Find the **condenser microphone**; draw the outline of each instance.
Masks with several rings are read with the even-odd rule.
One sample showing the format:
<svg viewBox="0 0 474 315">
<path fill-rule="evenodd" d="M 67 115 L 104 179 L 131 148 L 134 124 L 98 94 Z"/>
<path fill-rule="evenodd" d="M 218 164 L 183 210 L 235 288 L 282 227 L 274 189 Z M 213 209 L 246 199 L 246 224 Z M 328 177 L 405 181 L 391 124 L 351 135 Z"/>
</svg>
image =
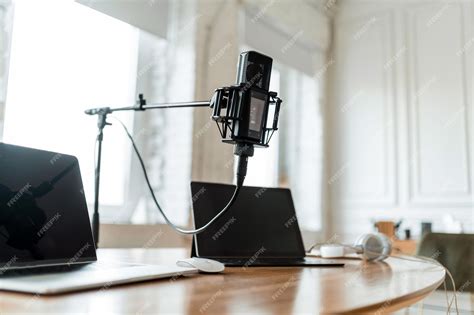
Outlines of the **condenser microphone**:
<svg viewBox="0 0 474 315">
<path fill-rule="evenodd" d="M 243 157 L 253 156 L 254 146 L 267 147 L 274 131 L 278 130 L 278 118 L 281 101 L 276 92 L 269 91 L 273 58 L 254 51 L 240 53 L 237 71 L 236 85 L 217 89 L 211 101 L 213 112 L 212 119 L 218 123 L 223 142 L 235 144 L 234 154 Z M 270 106 L 274 106 L 273 117 L 269 117 L 270 112 Z"/>
<path fill-rule="evenodd" d="M 278 118 L 281 101 L 276 92 L 269 92 L 272 64 L 273 60 L 269 57 L 254 51 L 240 53 L 238 65 L 236 85 L 216 89 L 210 105 L 213 110 L 212 118 L 218 125 L 223 142 L 235 145 L 233 153 L 239 157 L 237 165 L 237 186 L 242 185 L 246 175 L 248 158 L 254 155 L 254 146 L 267 147 L 273 134 L 278 128 Z M 269 118 L 270 106 L 274 106 L 273 117 Z"/>
</svg>

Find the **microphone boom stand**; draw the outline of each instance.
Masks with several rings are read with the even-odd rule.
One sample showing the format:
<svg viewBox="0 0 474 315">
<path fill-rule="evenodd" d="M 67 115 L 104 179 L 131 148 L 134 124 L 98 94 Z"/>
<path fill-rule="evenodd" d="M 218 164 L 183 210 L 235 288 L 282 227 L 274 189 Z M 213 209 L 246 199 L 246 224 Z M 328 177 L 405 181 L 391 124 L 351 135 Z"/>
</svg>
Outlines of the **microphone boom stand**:
<svg viewBox="0 0 474 315">
<path fill-rule="evenodd" d="M 92 221 L 92 229 L 96 248 L 98 247 L 100 218 L 99 213 L 100 174 L 101 170 L 102 149 L 103 135 L 103 130 L 106 126 L 111 124 L 107 122 L 107 115 L 119 111 L 144 111 L 150 109 L 186 108 L 195 107 L 210 107 L 210 101 L 181 102 L 173 103 L 146 104 L 146 100 L 144 99 L 143 94 L 139 94 L 139 99 L 136 106 L 123 107 L 117 108 L 104 107 L 85 110 L 85 113 L 89 115 L 98 115 L 98 120 L 97 124 L 98 128 L 97 141 L 97 152 L 95 172 L 95 186 L 94 207 L 94 211 Z"/>
</svg>

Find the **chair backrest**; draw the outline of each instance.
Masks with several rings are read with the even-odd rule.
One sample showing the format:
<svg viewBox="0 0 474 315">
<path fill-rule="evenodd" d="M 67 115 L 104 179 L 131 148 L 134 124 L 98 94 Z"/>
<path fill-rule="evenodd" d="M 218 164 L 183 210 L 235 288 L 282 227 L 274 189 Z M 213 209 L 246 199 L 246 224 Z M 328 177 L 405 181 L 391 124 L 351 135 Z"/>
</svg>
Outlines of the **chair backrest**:
<svg viewBox="0 0 474 315">
<path fill-rule="evenodd" d="M 474 292 L 474 234 L 456 234 L 434 233 L 428 233 L 422 239 L 418 248 L 417 254 L 422 256 L 434 258 L 448 269 L 452 274 L 458 291 L 470 292 Z M 448 288 L 452 290 L 451 281 L 447 281 Z"/>
</svg>

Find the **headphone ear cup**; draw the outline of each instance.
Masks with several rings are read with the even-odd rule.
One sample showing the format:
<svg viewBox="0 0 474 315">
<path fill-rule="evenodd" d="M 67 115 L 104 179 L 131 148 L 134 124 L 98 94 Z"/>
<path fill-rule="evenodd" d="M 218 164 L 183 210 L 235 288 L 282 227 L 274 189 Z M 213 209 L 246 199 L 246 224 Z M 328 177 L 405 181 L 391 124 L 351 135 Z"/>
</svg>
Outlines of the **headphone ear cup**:
<svg viewBox="0 0 474 315">
<path fill-rule="evenodd" d="M 380 235 L 383 246 L 383 249 L 379 261 L 384 260 L 391 255 L 392 247 L 392 243 L 389 237 L 384 234 L 380 233 L 377 235 Z"/>
<path fill-rule="evenodd" d="M 379 261 L 383 260 L 389 256 L 391 252 L 391 242 L 389 238 L 385 235 L 380 233 L 376 233 L 372 234 L 365 234 L 359 237 L 353 247 L 358 247 L 362 249 L 361 252 L 362 258 L 369 261 Z"/>
</svg>

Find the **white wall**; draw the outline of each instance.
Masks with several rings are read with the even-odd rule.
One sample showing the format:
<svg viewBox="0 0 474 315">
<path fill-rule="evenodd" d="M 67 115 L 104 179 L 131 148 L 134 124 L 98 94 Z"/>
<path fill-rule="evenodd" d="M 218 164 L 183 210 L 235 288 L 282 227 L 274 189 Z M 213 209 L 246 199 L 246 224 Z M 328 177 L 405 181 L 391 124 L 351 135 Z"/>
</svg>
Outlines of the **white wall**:
<svg viewBox="0 0 474 315">
<path fill-rule="evenodd" d="M 329 171 L 326 184 L 330 192 L 329 234 L 336 233 L 349 238 L 372 230 L 371 219 L 403 219 L 416 235 L 421 221 L 432 221 L 434 230 L 443 231 L 443 215 L 447 213 L 462 221 L 466 229 L 472 232 L 474 218 L 473 171 L 473 130 L 472 120 L 473 98 L 474 6 L 473 2 L 401 1 L 340 1 L 338 6 L 334 23 L 334 65 L 330 83 L 331 101 L 329 107 L 328 149 Z"/>
</svg>

